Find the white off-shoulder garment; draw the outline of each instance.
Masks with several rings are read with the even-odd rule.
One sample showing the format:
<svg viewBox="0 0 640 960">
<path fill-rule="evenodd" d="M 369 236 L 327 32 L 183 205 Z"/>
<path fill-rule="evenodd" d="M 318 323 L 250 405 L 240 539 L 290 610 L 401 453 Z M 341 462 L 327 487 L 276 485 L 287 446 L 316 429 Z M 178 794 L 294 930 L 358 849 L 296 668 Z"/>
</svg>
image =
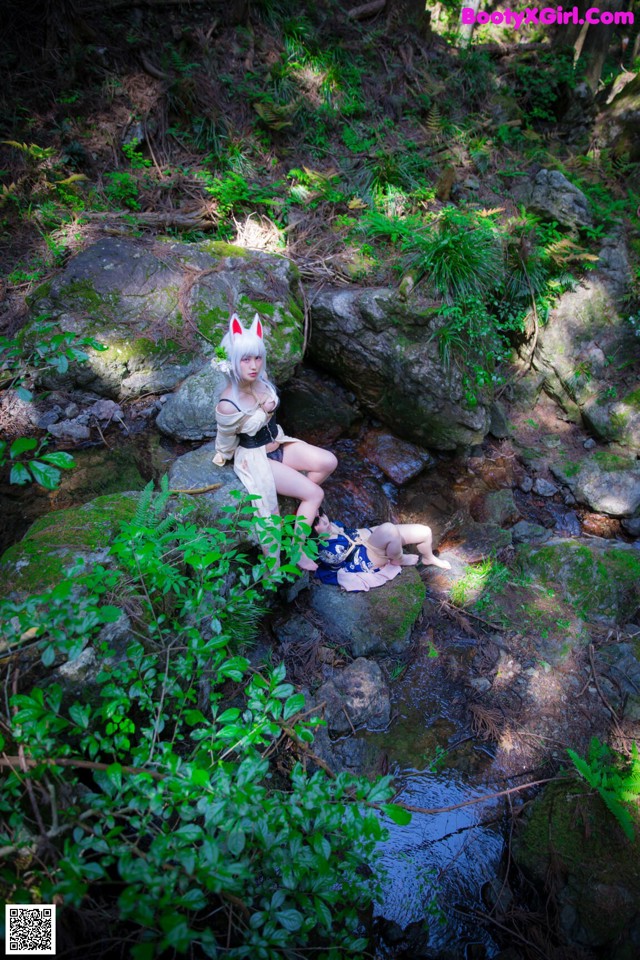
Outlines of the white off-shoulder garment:
<svg viewBox="0 0 640 960">
<path fill-rule="evenodd" d="M 267 412 L 258 403 L 250 411 L 236 410 L 228 414 L 222 413 L 216 408 L 217 433 L 216 438 L 216 453 L 213 459 L 214 464 L 221 466 L 227 461 L 233 458 L 234 471 L 250 495 L 256 498 L 255 505 L 259 515 L 265 517 L 279 513 L 277 495 L 274 478 L 266 451 L 266 446 L 247 448 L 239 445 L 238 434 L 243 433 L 253 436 L 268 423 L 276 410 Z M 282 444 L 299 442 L 298 438 L 293 438 L 286 435 L 279 424 L 277 434 L 273 442 Z"/>
</svg>

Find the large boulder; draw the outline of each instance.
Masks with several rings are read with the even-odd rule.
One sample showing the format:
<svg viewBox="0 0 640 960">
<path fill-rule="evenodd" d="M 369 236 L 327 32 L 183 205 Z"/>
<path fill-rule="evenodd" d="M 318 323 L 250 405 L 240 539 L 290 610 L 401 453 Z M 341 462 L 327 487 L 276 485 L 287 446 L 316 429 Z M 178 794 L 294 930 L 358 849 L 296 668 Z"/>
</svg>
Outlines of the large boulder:
<svg viewBox="0 0 640 960">
<path fill-rule="evenodd" d="M 17 597 L 35 595 L 48 591 L 67 575 L 67 571 L 79 565 L 87 568 L 106 559 L 109 541 L 118 531 L 119 523 L 133 518 L 138 504 L 140 493 L 121 493 L 100 497 L 82 506 L 52 512 L 36 521 L 29 529 L 22 540 L 8 549 L 0 559 L 1 595 Z"/>
<path fill-rule="evenodd" d="M 627 840 L 600 797 L 582 781 L 570 780 L 548 785 L 535 801 L 514 842 L 513 857 L 518 866 L 540 889 L 544 896 L 553 891 L 558 903 L 558 923 L 568 940 L 590 951 L 596 949 L 599 955 L 615 960 L 629 960 L 637 956 L 640 943 L 640 876 L 637 865 L 640 847 L 637 831 L 634 842 Z M 637 827 L 639 817 L 631 813 Z"/>
<path fill-rule="evenodd" d="M 165 241 L 146 242 L 125 238 L 104 238 L 81 252 L 51 281 L 37 288 L 29 302 L 35 316 L 46 312 L 62 331 L 92 336 L 109 349 L 91 352 L 89 363 L 73 364 L 65 376 L 50 373 L 42 377 L 43 385 L 77 385 L 117 399 L 170 390 L 183 379 L 201 368 L 225 333 L 231 309 L 247 324 L 257 312 L 264 323 L 269 350 L 269 372 L 277 380 L 287 380 L 301 358 L 304 333 L 301 290 L 296 268 L 285 258 L 211 241 L 188 244 Z M 36 336 L 37 321 L 30 321 L 22 335 L 28 341 Z"/>
<path fill-rule="evenodd" d="M 350 593 L 333 586 L 314 584 L 311 589 L 311 606 L 320 618 L 322 628 L 329 639 L 339 644 L 345 644 L 356 658 L 373 654 L 386 655 L 399 655 L 409 646 L 412 629 L 420 613 L 426 594 L 425 587 L 415 567 L 407 567 L 392 581 L 368 592 Z"/>
<path fill-rule="evenodd" d="M 590 225 L 592 221 L 588 201 L 584 194 L 558 170 L 540 169 L 534 179 L 516 187 L 514 193 L 517 200 L 525 204 L 527 208 L 547 219 L 553 220 L 564 226 L 579 227 Z"/>
<path fill-rule="evenodd" d="M 624 246 L 620 240 L 621 250 L 614 254 L 611 243 L 605 243 L 601 251 L 602 269 L 595 271 L 576 288 L 563 294 L 549 316 L 548 322 L 541 328 L 533 365 L 544 377 L 544 389 L 575 422 L 581 421 L 597 439 L 622 443 L 634 450 L 640 450 L 640 398 L 634 366 L 640 361 L 640 341 L 623 312 L 618 310 L 616 299 L 626 287 L 629 278 L 628 263 Z"/>
<path fill-rule="evenodd" d="M 556 477 L 569 487 L 578 501 L 585 504 L 598 513 L 605 513 L 615 517 L 633 518 L 640 515 L 640 460 L 606 451 L 597 451 L 578 462 L 563 460 L 551 464 L 550 468 Z"/>
<path fill-rule="evenodd" d="M 481 442 L 490 427 L 490 397 L 477 396 L 475 406 L 468 406 L 462 372 L 453 365 L 446 370 L 438 353 L 437 338 L 431 336 L 443 319 L 436 316 L 432 307 L 403 302 L 389 289 L 358 290 L 339 288 L 324 288 L 311 304 L 312 321 L 311 357 L 338 377 L 357 397 L 363 407 L 386 424 L 400 437 L 423 446 L 444 450 L 462 448 Z"/>
</svg>

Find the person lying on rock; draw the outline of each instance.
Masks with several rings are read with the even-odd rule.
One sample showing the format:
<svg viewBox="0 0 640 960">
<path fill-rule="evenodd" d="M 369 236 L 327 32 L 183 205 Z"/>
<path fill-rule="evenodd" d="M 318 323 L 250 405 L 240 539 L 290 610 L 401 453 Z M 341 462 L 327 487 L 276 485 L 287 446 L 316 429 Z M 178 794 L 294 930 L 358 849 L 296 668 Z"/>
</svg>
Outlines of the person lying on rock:
<svg viewBox="0 0 640 960">
<path fill-rule="evenodd" d="M 331 522 L 326 514 L 320 514 L 315 518 L 312 529 L 319 541 L 317 558 L 318 568 L 314 574 L 321 582 L 340 586 L 347 591 L 367 591 L 373 587 L 380 586 L 400 573 L 403 566 L 415 565 L 420 562 L 425 565 L 434 565 L 443 569 L 451 569 L 450 563 L 435 556 L 432 550 L 432 530 L 426 525 L 417 523 L 407 524 L 396 524 L 388 522 L 369 528 L 348 529 L 338 521 Z M 403 553 L 403 546 L 416 545 L 419 554 Z"/>
</svg>

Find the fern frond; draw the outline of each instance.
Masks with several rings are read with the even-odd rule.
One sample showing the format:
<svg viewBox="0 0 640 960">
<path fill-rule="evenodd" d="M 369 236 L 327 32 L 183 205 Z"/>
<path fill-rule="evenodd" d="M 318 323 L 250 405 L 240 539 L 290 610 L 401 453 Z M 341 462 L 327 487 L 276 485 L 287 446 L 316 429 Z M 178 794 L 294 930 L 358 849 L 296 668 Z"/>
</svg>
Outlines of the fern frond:
<svg viewBox="0 0 640 960">
<path fill-rule="evenodd" d="M 149 517 L 149 513 L 154 494 L 154 486 L 153 481 L 149 481 L 143 490 L 140 497 L 136 511 L 132 520 L 132 525 L 140 527 L 148 525 Z"/>
</svg>

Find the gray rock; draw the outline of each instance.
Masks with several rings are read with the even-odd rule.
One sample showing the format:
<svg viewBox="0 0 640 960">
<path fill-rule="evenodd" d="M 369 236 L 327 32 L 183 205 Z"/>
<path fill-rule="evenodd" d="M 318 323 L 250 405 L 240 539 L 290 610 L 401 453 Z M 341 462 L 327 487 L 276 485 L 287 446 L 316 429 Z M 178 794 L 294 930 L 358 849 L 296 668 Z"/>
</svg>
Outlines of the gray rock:
<svg viewBox="0 0 640 960">
<path fill-rule="evenodd" d="M 311 586 L 311 606 L 320 617 L 325 635 L 338 644 L 345 644 L 356 657 L 378 653 L 382 655 L 402 653 L 410 644 L 411 631 L 421 610 L 426 594 L 425 587 L 415 567 L 407 567 L 393 580 L 368 592 L 350 593 L 335 587 L 316 583 Z"/>
<path fill-rule="evenodd" d="M 225 377 L 208 363 L 202 370 L 186 379 L 180 386 L 175 393 L 168 397 L 157 418 L 156 423 L 161 432 L 179 439 L 197 440 L 216 436 L 215 410 L 217 399 L 225 384 Z"/>
<path fill-rule="evenodd" d="M 58 422 L 60 418 L 60 408 L 56 405 L 55 407 L 41 414 L 37 414 L 36 410 L 36 415 L 32 420 L 33 425 L 43 430 Z"/>
<path fill-rule="evenodd" d="M 171 465 L 168 476 L 170 488 L 184 490 L 196 489 L 220 482 L 219 489 L 198 495 L 198 505 L 203 512 L 207 522 L 212 523 L 219 517 L 223 507 L 236 505 L 238 501 L 231 493 L 235 491 L 246 494 L 244 487 L 234 472 L 230 463 L 221 468 L 211 462 L 215 452 L 215 442 L 209 442 L 195 450 L 181 456 Z"/>
<path fill-rule="evenodd" d="M 59 439 L 78 441 L 87 440 L 90 436 L 90 429 L 84 424 L 76 420 L 66 420 L 49 424 L 47 428 L 49 433 Z"/>
<path fill-rule="evenodd" d="M 516 189 L 517 196 L 528 208 L 548 219 L 555 220 L 562 225 L 572 227 L 587 226 L 593 223 L 586 196 L 559 171 L 546 169 L 541 169 L 532 182 Z"/>
<path fill-rule="evenodd" d="M 485 677 L 474 677 L 469 680 L 469 685 L 475 690 L 480 693 L 484 693 L 490 690 L 492 685 L 490 680 Z"/>
<path fill-rule="evenodd" d="M 278 420 L 289 435 L 302 437 L 309 442 L 323 446 L 336 440 L 342 435 L 351 435 L 362 418 L 354 395 L 326 377 L 311 369 L 303 369 L 284 386 L 280 393 L 281 402 L 278 413 Z"/>
<path fill-rule="evenodd" d="M 560 461 L 551 465 L 551 472 L 561 481 L 568 486 L 578 501 L 586 504 L 595 512 L 608 514 L 615 517 L 634 518 L 640 511 L 640 462 L 629 457 L 604 451 L 593 454 L 576 464 L 569 461 Z"/>
<path fill-rule="evenodd" d="M 519 484 L 519 488 L 525 493 L 529 493 L 533 488 L 533 479 L 526 474 Z"/>
<path fill-rule="evenodd" d="M 429 453 L 413 444 L 400 440 L 391 434 L 377 430 L 368 430 L 360 444 L 358 449 L 363 456 L 382 470 L 388 478 L 398 485 L 403 485 L 420 474 L 428 466 L 433 467 L 436 461 Z"/>
<path fill-rule="evenodd" d="M 622 525 L 624 529 L 630 536 L 635 537 L 640 537 L 640 516 L 635 518 L 622 520 Z"/>
<path fill-rule="evenodd" d="M 631 546 L 615 541 L 596 539 L 587 541 L 568 538 L 564 539 L 553 538 L 543 544 L 521 543 L 516 548 L 516 558 L 522 570 L 552 588 L 563 601 L 570 604 L 581 619 L 624 624 L 635 614 L 640 603 L 640 553 Z"/>
<path fill-rule="evenodd" d="M 334 677 L 320 687 L 316 694 L 317 702 L 326 701 L 325 716 L 329 732 L 334 735 L 342 735 L 351 732 L 352 728 L 364 726 L 372 730 L 381 730 L 388 726 L 390 718 L 390 705 L 389 692 L 378 664 L 363 658 L 358 658 L 344 669 L 336 672 Z"/>
<path fill-rule="evenodd" d="M 583 444 L 584 449 L 588 450 L 588 451 L 592 450 L 597 446 L 596 441 L 592 438 L 587 438 Z"/>
<path fill-rule="evenodd" d="M 101 421 L 109 421 L 117 417 L 122 417 L 122 410 L 120 406 L 113 401 L 108 399 L 102 399 L 97 401 L 88 408 L 86 413 L 92 415 Z"/>
<path fill-rule="evenodd" d="M 519 519 L 520 513 L 515 503 L 513 492 L 510 488 L 488 492 L 484 498 L 483 507 L 483 518 L 486 522 L 500 526 L 509 526 Z"/>
<path fill-rule="evenodd" d="M 243 321 L 249 324 L 257 310 L 262 318 L 269 351 L 269 373 L 276 381 L 290 378 L 302 354 L 304 320 L 300 284 L 296 269 L 286 258 L 212 241 L 190 244 L 157 242 L 153 244 L 127 238 L 104 238 L 81 252 L 49 283 L 35 290 L 29 301 L 35 316 L 46 311 L 63 331 L 91 335 L 109 349 L 91 352 L 90 363 L 73 363 L 63 376 L 50 370 L 40 372 L 41 384 L 49 388 L 78 386 L 117 399 L 173 389 L 182 379 L 202 367 L 226 332 L 230 310 L 235 310 Z"/>
<path fill-rule="evenodd" d="M 533 491 L 537 494 L 544 497 L 553 497 L 558 491 L 558 487 L 553 483 L 542 478 L 536 478 L 533 484 Z"/>
<path fill-rule="evenodd" d="M 77 404 L 72 402 L 66 406 L 64 410 L 64 414 L 67 419 L 72 419 L 76 417 L 79 412 L 79 408 Z"/>
<path fill-rule="evenodd" d="M 416 302 L 404 302 L 388 289 L 359 290 L 339 288 L 324 288 L 311 304 L 312 324 L 310 355 L 320 365 L 330 370 L 355 393 L 361 405 L 388 426 L 399 437 L 430 448 L 450 450 L 480 443 L 488 431 L 490 395 L 478 395 L 478 403 L 472 410 L 466 406 L 462 372 L 453 365 L 448 373 L 444 369 L 438 352 L 437 338 L 429 336 L 444 320 L 433 315 L 433 309 Z"/>
<path fill-rule="evenodd" d="M 506 413 L 503 407 L 498 401 L 494 401 L 490 407 L 490 424 L 489 433 L 494 437 L 498 439 L 507 438 L 510 434 L 510 429 Z"/>
<path fill-rule="evenodd" d="M 551 531 L 537 524 L 522 520 L 512 527 L 511 532 L 514 543 L 538 543 L 547 541 L 552 536 Z"/>
</svg>

